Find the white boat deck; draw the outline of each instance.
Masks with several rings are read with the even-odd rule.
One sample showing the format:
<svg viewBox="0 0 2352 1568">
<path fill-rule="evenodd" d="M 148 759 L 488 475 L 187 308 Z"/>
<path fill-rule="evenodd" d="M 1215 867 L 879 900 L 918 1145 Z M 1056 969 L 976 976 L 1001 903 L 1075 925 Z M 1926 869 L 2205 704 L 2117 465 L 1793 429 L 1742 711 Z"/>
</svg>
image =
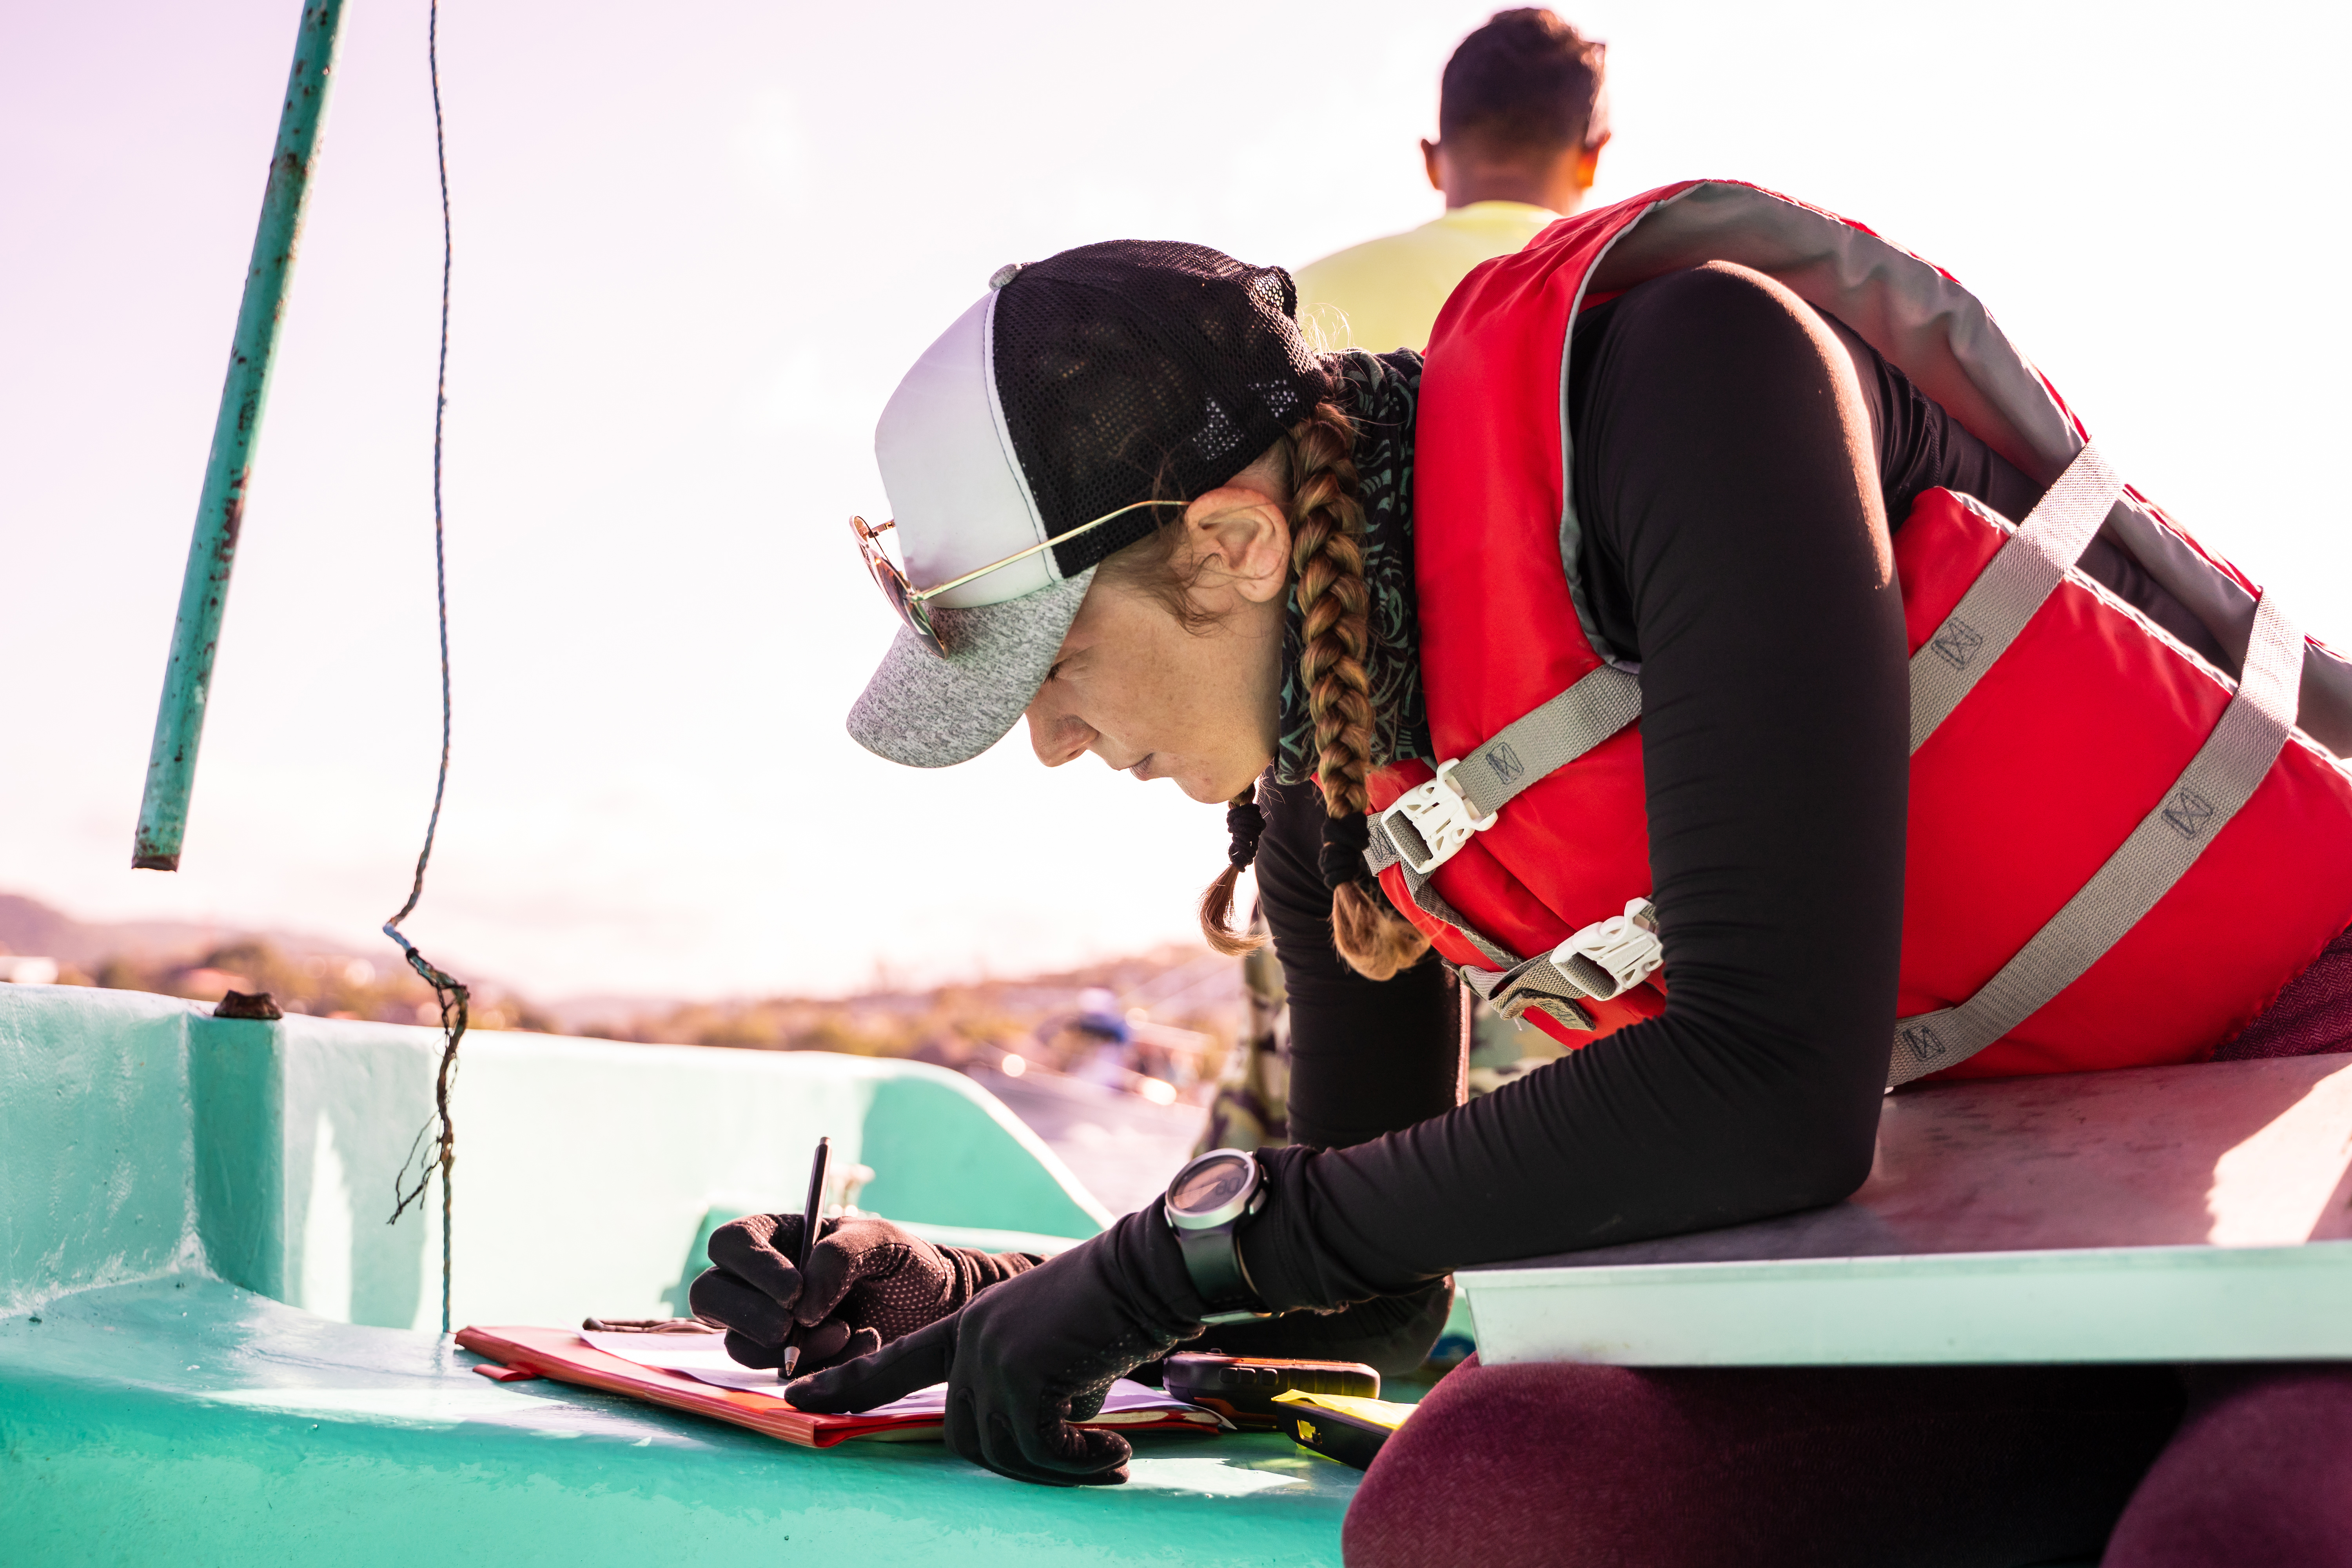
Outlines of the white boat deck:
<svg viewBox="0 0 2352 1568">
<path fill-rule="evenodd" d="M 1888 1097 L 1872 1175 L 1852 1199 L 1832 1207 L 1726 1229 L 1538 1258 L 1461 1273 L 1486 1363 L 1567 1359 L 1634 1365 L 1690 1365 L 2352 1359 L 2352 1055 L 1933 1085 Z"/>
</svg>

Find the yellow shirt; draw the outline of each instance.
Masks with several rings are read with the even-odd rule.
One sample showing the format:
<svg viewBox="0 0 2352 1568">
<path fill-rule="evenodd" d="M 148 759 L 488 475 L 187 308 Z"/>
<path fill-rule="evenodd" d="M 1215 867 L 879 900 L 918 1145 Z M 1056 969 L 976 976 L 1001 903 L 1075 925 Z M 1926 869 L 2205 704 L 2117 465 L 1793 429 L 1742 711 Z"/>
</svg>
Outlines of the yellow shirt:
<svg viewBox="0 0 2352 1568">
<path fill-rule="evenodd" d="M 1538 206 L 1507 201 L 1484 201 L 1454 209 L 1421 227 L 1347 248 L 1300 268 L 1295 275 L 1299 299 L 1298 319 L 1310 342 L 1325 350 L 1357 346 L 1381 353 L 1399 347 L 1423 350 L 1438 312 L 1457 284 L 1479 262 L 1517 250 L 1561 215 Z"/>
</svg>

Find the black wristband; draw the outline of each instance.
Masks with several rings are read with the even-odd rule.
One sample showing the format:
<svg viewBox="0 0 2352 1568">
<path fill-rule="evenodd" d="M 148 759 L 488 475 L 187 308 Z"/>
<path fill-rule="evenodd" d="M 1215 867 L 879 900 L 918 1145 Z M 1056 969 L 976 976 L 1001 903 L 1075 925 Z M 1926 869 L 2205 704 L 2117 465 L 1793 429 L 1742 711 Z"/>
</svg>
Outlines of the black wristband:
<svg viewBox="0 0 2352 1568">
<path fill-rule="evenodd" d="M 1268 1315 L 1241 1258 L 1237 1237 L 1230 1226 L 1203 1231 L 1191 1231 L 1171 1226 L 1192 1283 L 1213 1311 L 1202 1321 L 1210 1324 L 1251 1320 Z"/>
<path fill-rule="evenodd" d="M 1201 1321 L 1214 1325 L 1270 1315 L 1241 1259 L 1237 1229 L 1258 1211 L 1265 1198 L 1264 1173 L 1253 1156 L 1243 1151 L 1225 1149 L 1208 1152 L 1187 1164 L 1172 1182 L 1161 1205 L 1162 1216 L 1176 1240 L 1189 1278 L 1209 1310 Z"/>
</svg>

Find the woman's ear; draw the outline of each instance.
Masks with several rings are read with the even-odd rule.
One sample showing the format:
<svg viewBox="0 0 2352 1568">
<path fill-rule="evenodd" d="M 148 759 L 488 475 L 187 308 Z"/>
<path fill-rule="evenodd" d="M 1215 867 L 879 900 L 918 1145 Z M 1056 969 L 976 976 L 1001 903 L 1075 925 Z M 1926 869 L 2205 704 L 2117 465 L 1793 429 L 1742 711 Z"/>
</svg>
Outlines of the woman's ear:
<svg viewBox="0 0 2352 1568">
<path fill-rule="evenodd" d="M 1246 601 L 1262 604 L 1274 601 L 1287 593 L 1291 534 L 1283 505 L 1264 491 L 1238 482 L 1204 493 L 1189 504 L 1183 519 L 1187 548 L 1201 587 L 1217 578 Z"/>
</svg>

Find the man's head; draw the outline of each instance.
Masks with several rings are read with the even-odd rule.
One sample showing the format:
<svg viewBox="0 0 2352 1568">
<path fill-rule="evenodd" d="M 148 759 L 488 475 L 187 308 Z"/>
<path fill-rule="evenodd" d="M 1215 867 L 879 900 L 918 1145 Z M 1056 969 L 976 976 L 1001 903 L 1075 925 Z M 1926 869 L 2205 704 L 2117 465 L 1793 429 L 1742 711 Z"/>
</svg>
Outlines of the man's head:
<svg viewBox="0 0 2352 1568">
<path fill-rule="evenodd" d="M 1574 210 L 1592 184 L 1600 152 L 1608 140 L 1603 78 L 1605 46 L 1585 37 L 1548 9 L 1523 8 L 1500 12 L 1461 42 L 1442 77 L 1439 141 L 1421 142 L 1431 184 L 1444 193 L 1450 209 L 1486 200 L 1517 200 L 1563 213 Z"/>
</svg>

